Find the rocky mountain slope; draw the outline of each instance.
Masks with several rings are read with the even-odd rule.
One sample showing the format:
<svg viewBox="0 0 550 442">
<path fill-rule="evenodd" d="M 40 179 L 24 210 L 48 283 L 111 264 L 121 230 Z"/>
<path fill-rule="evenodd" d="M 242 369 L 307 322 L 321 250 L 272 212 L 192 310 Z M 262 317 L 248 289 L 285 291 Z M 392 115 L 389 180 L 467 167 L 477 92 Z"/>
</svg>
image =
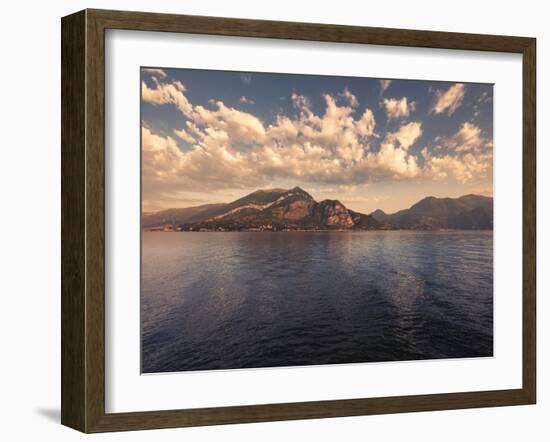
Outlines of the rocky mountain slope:
<svg viewBox="0 0 550 442">
<path fill-rule="evenodd" d="M 277 189 L 259 190 L 230 203 L 202 206 L 185 209 L 171 209 L 151 214 L 144 214 L 142 218 L 142 227 L 147 228 L 160 227 L 167 224 L 177 226 L 178 230 L 293 230 L 299 229 L 312 230 L 341 229 L 368 229 L 379 228 L 383 225 L 369 215 L 362 214 L 349 210 L 340 202 L 336 200 L 325 200 L 318 202 L 308 193 L 299 187 L 288 190 L 284 189 Z"/>
<path fill-rule="evenodd" d="M 142 216 L 142 227 L 146 229 L 162 229 L 165 225 L 167 230 L 182 230 L 186 231 L 211 230 L 230 231 L 241 230 L 359 230 L 402 229 L 492 229 L 493 221 L 492 198 L 474 195 L 468 195 L 458 198 L 443 198 L 427 197 L 409 208 L 389 215 L 379 209 L 368 215 L 350 210 L 337 200 L 325 200 L 318 202 L 308 193 L 299 187 L 291 189 L 277 189 L 259 190 L 228 204 L 213 204 L 181 209 L 170 209 Z"/>
</svg>

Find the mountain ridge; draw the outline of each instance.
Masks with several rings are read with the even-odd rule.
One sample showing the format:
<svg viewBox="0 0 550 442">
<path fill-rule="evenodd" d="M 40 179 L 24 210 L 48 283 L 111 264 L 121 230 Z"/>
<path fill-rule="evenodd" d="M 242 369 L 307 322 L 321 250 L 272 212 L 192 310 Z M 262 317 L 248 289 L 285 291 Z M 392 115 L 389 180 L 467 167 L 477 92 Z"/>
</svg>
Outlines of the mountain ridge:
<svg viewBox="0 0 550 442">
<path fill-rule="evenodd" d="M 447 197 L 441 198 L 429 196 L 422 199 L 410 207 L 391 214 L 387 214 L 381 211 L 372 212 L 371 215 L 381 222 L 388 223 L 399 229 L 457 229 L 480 230 L 489 230 L 493 228 L 493 198 L 480 195 L 469 194 L 454 198 Z"/>
<path fill-rule="evenodd" d="M 470 194 L 455 198 L 438 198 L 431 196 L 425 197 L 410 207 L 390 214 L 378 209 L 367 215 L 350 209 L 337 199 L 326 199 L 318 202 L 305 190 L 297 186 L 291 189 L 261 189 L 228 203 L 209 204 L 179 209 L 168 209 L 154 213 L 142 214 L 142 228 L 146 230 L 185 231 L 308 230 L 390 230 L 399 229 L 420 230 L 459 229 L 480 230 L 493 228 L 493 197 Z"/>
</svg>

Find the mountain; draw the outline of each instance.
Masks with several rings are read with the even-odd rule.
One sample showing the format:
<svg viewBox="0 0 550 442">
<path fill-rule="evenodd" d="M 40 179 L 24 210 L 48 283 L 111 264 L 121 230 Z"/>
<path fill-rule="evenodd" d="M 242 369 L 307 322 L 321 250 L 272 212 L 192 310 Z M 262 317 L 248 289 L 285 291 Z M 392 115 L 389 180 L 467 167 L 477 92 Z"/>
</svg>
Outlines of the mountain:
<svg viewBox="0 0 550 442">
<path fill-rule="evenodd" d="M 157 228 L 167 224 L 172 225 L 178 225 L 180 230 L 316 230 L 339 229 L 374 229 L 383 225 L 370 216 L 349 210 L 338 200 L 325 200 L 318 202 L 308 193 L 298 186 L 288 190 L 282 189 L 259 190 L 239 199 L 227 204 L 206 205 L 184 209 L 170 209 L 151 214 L 144 214 L 142 218 L 142 227 L 147 228 Z"/>
<path fill-rule="evenodd" d="M 142 215 L 142 227 L 146 229 L 157 229 L 168 225 L 168 230 L 230 230 L 359 230 L 402 229 L 493 229 L 493 198 L 469 194 L 459 198 L 443 198 L 427 197 L 407 209 L 391 214 L 378 210 L 368 214 L 359 213 L 349 209 L 338 200 L 323 200 L 318 202 L 308 193 L 300 187 L 289 189 L 275 189 L 259 190 L 227 204 L 212 204 L 180 209 L 170 209 Z"/>
<path fill-rule="evenodd" d="M 458 198 L 446 198 L 426 197 L 407 209 L 399 211 L 393 214 L 387 214 L 380 210 L 371 213 L 372 217 L 381 222 L 390 224 L 396 228 L 407 229 L 493 229 L 493 198 L 479 195 L 466 195 Z"/>
<path fill-rule="evenodd" d="M 381 222 L 386 222 L 389 216 L 389 215 L 384 212 L 383 210 L 379 209 L 378 209 L 371 213 L 371 215 L 372 217 L 377 220 Z"/>
<path fill-rule="evenodd" d="M 170 224 L 179 224 L 197 221 L 213 216 L 221 209 L 227 205 L 225 204 L 208 204 L 200 206 L 185 208 L 168 209 L 153 213 L 144 213 L 142 217 L 142 227 L 147 228 L 155 227 Z"/>
<path fill-rule="evenodd" d="M 391 229 L 391 226 L 387 224 L 383 221 L 377 220 L 374 216 L 370 215 L 366 215 L 361 213 L 350 210 L 348 210 L 353 220 L 354 224 L 354 228 L 359 229 L 365 229 L 369 230 L 374 229 Z"/>
</svg>

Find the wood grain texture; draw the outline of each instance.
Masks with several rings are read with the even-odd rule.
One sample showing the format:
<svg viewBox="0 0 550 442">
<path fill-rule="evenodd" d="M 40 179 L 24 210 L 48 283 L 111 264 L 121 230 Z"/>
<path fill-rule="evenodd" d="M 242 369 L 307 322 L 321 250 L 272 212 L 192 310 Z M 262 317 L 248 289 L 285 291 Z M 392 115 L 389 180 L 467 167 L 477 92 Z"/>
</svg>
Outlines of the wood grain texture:
<svg viewBox="0 0 550 442">
<path fill-rule="evenodd" d="M 84 184 L 85 170 L 85 133 L 86 129 L 85 114 L 85 55 L 83 49 L 85 38 L 85 12 L 79 12 L 63 19 L 62 32 L 62 78 L 61 99 L 62 103 L 61 134 L 62 145 L 61 166 L 61 230 L 62 236 L 61 291 L 61 318 L 62 322 L 61 345 L 62 354 L 61 369 L 62 381 L 61 420 L 63 424 L 81 430 L 85 428 L 85 407 L 87 402 L 85 392 L 85 298 L 85 188 Z"/>
<path fill-rule="evenodd" d="M 117 29 L 219 35 L 297 40 L 401 46 L 484 51 L 514 52 L 521 53 L 530 39 L 525 37 L 445 32 L 369 27 L 259 20 L 149 13 L 121 11 L 87 10 L 94 18 L 102 22 L 106 29 Z"/>
<path fill-rule="evenodd" d="M 91 431 L 103 417 L 105 413 L 105 83 L 105 71 L 104 28 L 101 21 L 93 18 L 93 14 L 86 10 L 86 44 L 85 48 L 88 68 L 86 74 L 86 102 L 87 106 L 86 123 L 86 274 L 86 320 L 88 325 L 86 329 L 86 370 L 87 403 L 86 408 L 86 431 Z"/>
<path fill-rule="evenodd" d="M 523 388 L 529 397 L 531 403 L 536 403 L 536 39 L 530 39 L 523 51 L 523 194 Z"/>
<path fill-rule="evenodd" d="M 311 24 L 97 10 L 86 10 L 64 18 L 62 22 L 62 354 L 62 423 L 84 432 L 114 431 L 314 418 L 527 404 L 535 403 L 536 394 L 536 340 L 535 307 L 536 259 L 535 254 L 536 232 L 536 167 L 535 144 L 536 120 L 535 81 L 536 77 L 535 40 L 531 38 Z M 120 29 L 284 39 L 519 53 L 523 55 L 523 355 L 523 385 L 520 389 L 342 400 L 110 414 L 105 413 L 105 119 L 105 29 Z"/>
<path fill-rule="evenodd" d="M 98 432 L 137 430 L 156 428 L 165 428 L 276 421 L 384 414 L 471 408 L 517 405 L 530 403 L 521 389 L 513 390 L 407 396 L 360 399 L 306 402 L 227 407 L 111 414 L 107 414 L 91 432 Z"/>
</svg>

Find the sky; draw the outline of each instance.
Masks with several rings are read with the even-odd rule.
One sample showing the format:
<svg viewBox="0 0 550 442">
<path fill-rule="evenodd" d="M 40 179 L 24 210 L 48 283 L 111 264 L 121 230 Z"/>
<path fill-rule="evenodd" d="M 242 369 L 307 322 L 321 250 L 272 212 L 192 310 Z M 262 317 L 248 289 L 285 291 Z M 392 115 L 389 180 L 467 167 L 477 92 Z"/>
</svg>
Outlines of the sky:
<svg viewBox="0 0 550 442">
<path fill-rule="evenodd" d="M 143 67 L 141 73 L 142 210 L 146 212 L 232 201 L 258 189 L 302 187 L 317 200 L 338 199 L 348 208 L 365 213 L 380 209 L 390 213 L 409 207 L 426 196 L 455 197 L 471 193 L 493 196 L 493 85 L 419 80 L 218 71 Z"/>
</svg>

